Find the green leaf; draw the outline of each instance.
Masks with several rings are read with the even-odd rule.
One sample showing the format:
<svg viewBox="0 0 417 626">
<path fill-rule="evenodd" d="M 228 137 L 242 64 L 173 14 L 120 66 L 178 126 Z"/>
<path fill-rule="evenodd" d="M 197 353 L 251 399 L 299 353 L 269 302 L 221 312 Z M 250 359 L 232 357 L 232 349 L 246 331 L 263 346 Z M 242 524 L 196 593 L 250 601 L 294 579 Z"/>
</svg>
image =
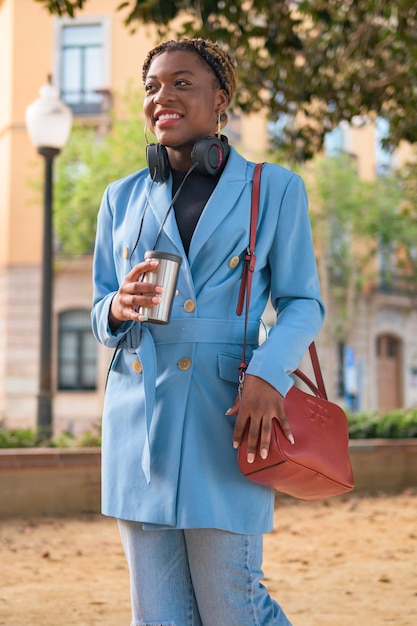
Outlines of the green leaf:
<svg viewBox="0 0 417 626">
<path fill-rule="evenodd" d="M 55 186 L 54 223 L 59 255 L 66 257 L 83 256 L 92 252 L 95 236 L 96 219 L 102 196 L 108 184 L 146 166 L 145 141 L 142 124 L 139 120 L 141 110 L 142 92 L 135 90 L 129 85 L 122 99 L 124 104 L 124 114 L 122 119 L 113 122 L 110 131 L 107 135 L 97 135 L 95 130 L 75 125 L 68 144 L 57 162 L 57 173 Z"/>
<path fill-rule="evenodd" d="M 212 0 L 131 0 L 117 4 L 117 10 L 123 10 L 125 24 L 132 31 L 142 24 L 156 24 L 160 37 L 203 36 L 220 41 L 235 55 L 240 84 L 236 99 L 236 108 L 245 112 L 267 110 L 272 121 L 287 119 L 281 147 L 292 160 L 308 160 L 322 149 L 324 134 L 343 120 L 351 120 L 355 115 L 383 116 L 389 123 L 388 147 L 397 146 L 401 140 L 417 143 L 417 16 L 414 3 L 404 0 L 386 4 L 378 0 L 361 0 L 345 2 L 324 2 L 320 0 L 308 0 L 291 3 L 286 0 L 235 0 L 231 2 Z M 62 16 L 83 8 L 87 0 L 34 0 L 42 3 L 49 12 Z"/>
</svg>

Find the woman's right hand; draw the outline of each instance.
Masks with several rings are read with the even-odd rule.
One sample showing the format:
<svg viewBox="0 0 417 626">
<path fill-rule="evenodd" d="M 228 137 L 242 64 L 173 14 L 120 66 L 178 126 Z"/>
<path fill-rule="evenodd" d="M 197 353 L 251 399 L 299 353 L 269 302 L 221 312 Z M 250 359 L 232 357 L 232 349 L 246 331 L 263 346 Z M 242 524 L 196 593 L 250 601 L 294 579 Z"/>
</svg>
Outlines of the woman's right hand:
<svg viewBox="0 0 417 626">
<path fill-rule="evenodd" d="M 159 304 L 163 288 L 159 285 L 142 281 L 141 278 L 147 272 L 156 268 L 159 262 L 155 259 L 149 259 L 135 265 L 124 279 L 112 301 L 109 313 L 109 322 L 111 330 L 115 331 L 122 322 L 131 320 L 136 321 L 146 321 L 146 317 L 140 314 L 140 307 L 151 306 Z"/>
</svg>

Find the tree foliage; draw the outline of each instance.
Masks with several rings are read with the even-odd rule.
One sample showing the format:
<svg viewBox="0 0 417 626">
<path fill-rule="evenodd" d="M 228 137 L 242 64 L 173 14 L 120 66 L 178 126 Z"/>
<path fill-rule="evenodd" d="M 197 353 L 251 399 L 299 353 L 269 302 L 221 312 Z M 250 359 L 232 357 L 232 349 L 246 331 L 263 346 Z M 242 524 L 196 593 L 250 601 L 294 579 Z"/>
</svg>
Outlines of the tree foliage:
<svg viewBox="0 0 417 626">
<path fill-rule="evenodd" d="M 417 222 L 412 216 L 400 210 L 401 202 L 404 197 L 404 187 L 398 177 L 383 177 L 373 182 L 362 181 L 358 176 L 355 164 L 347 155 L 336 157 L 324 157 L 317 159 L 302 171 L 307 183 L 311 206 L 311 215 L 315 241 L 319 252 L 319 262 L 323 294 L 328 311 L 328 317 L 333 337 L 344 341 L 349 335 L 357 307 L 357 301 L 364 289 L 383 288 L 398 290 L 417 283 L 416 267 L 411 267 L 407 260 L 412 256 L 417 236 Z"/>
<path fill-rule="evenodd" d="M 78 256 L 91 253 L 95 236 L 96 219 L 102 196 L 108 184 L 146 166 L 145 141 L 142 124 L 139 120 L 142 101 L 141 95 L 129 86 L 123 98 L 125 105 L 125 111 L 121 119 L 113 123 L 108 133 L 101 135 L 94 129 L 78 125 L 72 131 L 70 139 L 63 153 L 58 159 L 54 207 L 54 224 L 59 253 L 64 256 Z"/>
<path fill-rule="evenodd" d="M 402 138 L 412 143 L 417 142 L 417 4 L 411 0 L 388 2 L 381 0 L 236 0 L 229 2 L 222 0 L 128 0 L 117 7 L 123 14 L 127 28 L 134 29 L 141 23 L 157 24 L 161 38 L 174 31 L 175 35 L 206 36 L 222 42 L 236 57 L 240 83 L 235 105 L 244 112 L 255 111 L 266 106 L 272 121 L 282 117 L 287 120 L 285 132 L 280 138 L 281 145 L 294 158 L 302 159 L 311 157 L 322 145 L 324 134 L 342 120 L 350 120 L 355 116 L 383 116 L 390 124 L 389 145 L 396 146 Z M 89 0 L 37 0 L 53 14 L 75 16 Z"/>
</svg>

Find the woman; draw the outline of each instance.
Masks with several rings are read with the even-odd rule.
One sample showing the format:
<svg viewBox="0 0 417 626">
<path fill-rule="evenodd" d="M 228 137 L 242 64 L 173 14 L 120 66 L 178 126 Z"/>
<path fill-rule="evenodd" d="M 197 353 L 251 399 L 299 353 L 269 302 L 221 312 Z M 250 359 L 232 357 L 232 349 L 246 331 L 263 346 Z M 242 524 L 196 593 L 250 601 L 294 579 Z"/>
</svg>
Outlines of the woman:
<svg viewBox="0 0 417 626">
<path fill-rule="evenodd" d="M 149 53 L 143 66 L 145 121 L 160 143 L 147 148 L 149 167 L 107 187 L 99 213 L 94 265 L 93 331 L 100 342 L 116 350 L 108 377 L 103 418 L 103 513 L 117 518 L 130 571 L 133 625 L 204 626 L 289 625 L 289 620 L 261 583 L 262 534 L 273 529 L 274 492 L 247 480 L 238 469 L 236 450 L 248 419 L 252 420 L 247 459 L 253 462 L 259 438 L 262 457 L 268 454 L 271 419 L 277 419 L 289 440 L 294 441 L 283 408 L 283 398 L 293 383 L 290 376 L 320 328 L 323 316 L 304 186 L 299 177 L 281 167 L 265 164 L 262 174 L 260 208 L 246 355 L 250 360 L 240 401 L 236 395 L 244 322 L 236 313 L 244 253 L 248 245 L 253 163 L 244 160 L 220 135 L 237 84 L 233 62 L 222 48 L 206 39 L 186 39 L 163 43 Z M 145 251 L 153 248 L 182 256 L 176 295 L 168 325 L 150 324 L 142 309 L 160 303 L 162 287 L 141 280 L 158 262 L 143 260 Z M 259 320 L 270 295 L 277 312 L 277 323 L 266 341 L 258 347 Z"/>
</svg>

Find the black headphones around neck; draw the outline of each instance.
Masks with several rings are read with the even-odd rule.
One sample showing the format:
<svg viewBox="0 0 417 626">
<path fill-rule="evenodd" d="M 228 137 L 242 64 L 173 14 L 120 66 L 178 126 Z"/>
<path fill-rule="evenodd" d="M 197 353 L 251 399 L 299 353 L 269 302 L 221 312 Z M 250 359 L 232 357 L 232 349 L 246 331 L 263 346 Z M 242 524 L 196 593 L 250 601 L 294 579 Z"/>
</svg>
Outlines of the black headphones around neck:
<svg viewBox="0 0 417 626">
<path fill-rule="evenodd" d="M 213 136 L 204 138 L 196 142 L 192 150 L 191 156 L 192 162 L 198 172 L 204 175 L 215 175 L 220 171 L 224 164 L 229 152 L 229 147 L 227 137 L 221 134 L 220 138 Z M 168 180 L 171 171 L 166 147 L 161 144 L 155 144 L 153 143 L 146 146 L 146 155 L 149 171 L 152 178 L 155 182 L 163 182 Z"/>
</svg>

